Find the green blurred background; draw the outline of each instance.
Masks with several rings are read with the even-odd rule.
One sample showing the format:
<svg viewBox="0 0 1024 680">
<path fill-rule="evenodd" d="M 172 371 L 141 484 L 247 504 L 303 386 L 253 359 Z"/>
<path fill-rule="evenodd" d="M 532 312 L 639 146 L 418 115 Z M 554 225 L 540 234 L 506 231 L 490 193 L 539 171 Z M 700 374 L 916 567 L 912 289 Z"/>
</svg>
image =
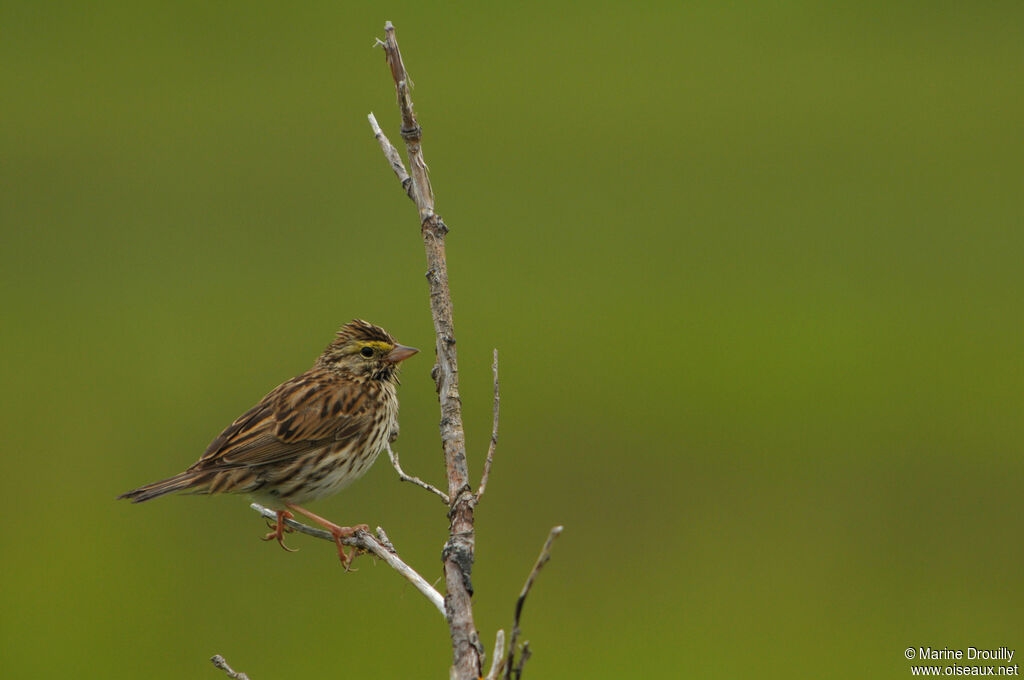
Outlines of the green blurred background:
<svg viewBox="0 0 1024 680">
<path fill-rule="evenodd" d="M 306 369 L 340 324 L 357 315 L 387 327 L 405 344 L 433 347 L 417 219 L 371 137 L 365 115 L 373 110 L 396 142 L 398 122 L 389 74 L 373 41 L 393 19 L 412 77 L 439 209 L 451 228 L 448 248 L 471 464 L 478 475 L 490 428 L 490 348 L 500 347 L 503 388 L 501 443 L 489 491 L 478 512 L 476 619 L 489 648 L 496 628 L 509 626 L 515 597 L 550 525 L 567 527 L 523 617 L 533 652 L 528 677 L 908 677 L 907 646 L 1024 648 L 1022 456 L 1024 187 L 1024 4 L 1006 3 L 570 3 L 426 6 L 422 3 L 4 3 L 0 12 L 0 176 L 4 455 L 0 657 L 4 677 L 212 677 L 214 652 L 258 680 L 307 677 L 445 677 L 451 651 L 439 614 L 384 566 L 363 558 L 356 574 L 343 575 L 329 545 L 295 536 L 296 555 L 256 540 L 266 529 L 243 498 L 167 498 L 137 507 L 113 500 L 117 494 L 187 467 L 225 425 L 281 381 Z M 448 522 L 436 498 L 399 482 L 386 462 L 345 493 L 312 506 L 337 521 L 383 524 L 406 559 L 434 581 Z M 406 364 L 399 449 L 408 471 L 442 481 L 430 350 Z"/>
</svg>

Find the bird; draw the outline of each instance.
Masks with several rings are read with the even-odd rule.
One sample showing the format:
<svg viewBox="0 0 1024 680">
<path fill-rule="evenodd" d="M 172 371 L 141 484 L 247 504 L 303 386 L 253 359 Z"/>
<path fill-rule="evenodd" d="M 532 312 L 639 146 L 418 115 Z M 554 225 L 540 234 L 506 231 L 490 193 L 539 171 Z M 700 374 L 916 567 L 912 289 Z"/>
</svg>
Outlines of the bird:
<svg viewBox="0 0 1024 680">
<path fill-rule="evenodd" d="M 342 527 L 305 509 L 302 504 L 334 494 L 364 475 L 387 445 L 398 437 L 398 376 L 400 364 L 419 350 L 399 344 L 386 330 L 358 318 L 341 327 L 334 338 L 309 370 L 279 385 L 221 432 L 196 462 L 179 474 L 126 492 L 117 498 L 139 503 L 175 492 L 203 494 L 242 493 L 276 509 L 276 520 L 264 540 L 274 540 L 287 551 L 283 535 L 291 530 L 285 523 L 296 511 L 326 528 L 334 537 L 342 564 L 348 571 L 353 555 L 345 551 L 341 540 L 368 526 Z"/>
</svg>

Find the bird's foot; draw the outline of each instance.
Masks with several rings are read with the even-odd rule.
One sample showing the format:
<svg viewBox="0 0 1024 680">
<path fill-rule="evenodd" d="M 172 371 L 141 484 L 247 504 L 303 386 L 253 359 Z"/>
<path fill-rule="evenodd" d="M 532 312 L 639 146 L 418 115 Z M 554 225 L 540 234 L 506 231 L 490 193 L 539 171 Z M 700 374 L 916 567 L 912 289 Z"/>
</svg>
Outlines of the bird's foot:
<svg viewBox="0 0 1024 680">
<path fill-rule="evenodd" d="M 276 520 L 272 525 L 268 520 L 268 526 L 273 530 L 261 539 L 265 541 L 276 540 L 283 549 L 289 552 L 295 552 L 299 549 L 292 549 L 285 545 L 284 540 L 284 534 L 293 532 L 293 529 L 289 527 L 285 524 L 285 519 L 293 519 L 294 515 L 286 510 L 278 510 Z"/>
<path fill-rule="evenodd" d="M 369 531 L 368 525 L 360 524 L 352 527 L 340 526 L 298 505 L 287 503 L 287 507 L 309 518 L 329 531 L 335 539 L 340 560 L 346 572 L 352 571 L 351 565 L 353 558 L 361 552 L 365 552 L 354 546 L 352 550 L 348 552 L 344 549 L 348 546 L 343 543 L 343 539 L 351 537 L 358 531 Z"/>
<path fill-rule="evenodd" d="M 364 524 L 360 524 L 352 527 L 340 527 L 336 525 L 330 530 L 335 539 L 338 550 L 340 560 L 346 572 L 355 571 L 351 566 L 352 561 L 357 555 L 366 552 L 362 549 L 353 545 L 351 551 L 346 552 L 343 539 L 353 536 L 357 531 L 369 531 L 368 525 Z"/>
</svg>

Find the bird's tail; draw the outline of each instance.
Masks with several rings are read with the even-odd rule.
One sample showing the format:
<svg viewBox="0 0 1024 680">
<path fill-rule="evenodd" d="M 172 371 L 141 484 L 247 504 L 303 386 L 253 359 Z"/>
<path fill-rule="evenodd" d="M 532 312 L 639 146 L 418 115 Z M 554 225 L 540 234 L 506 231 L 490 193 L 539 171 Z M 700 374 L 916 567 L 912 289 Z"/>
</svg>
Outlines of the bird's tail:
<svg viewBox="0 0 1024 680">
<path fill-rule="evenodd" d="M 202 483 L 201 476 L 194 471 L 185 471 L 167 479 L 152 483 L 120 495 L 117 499 L 129 499 L 134 503 L 143 502 L 167 494 L 192 488 Z"/>
</svg>

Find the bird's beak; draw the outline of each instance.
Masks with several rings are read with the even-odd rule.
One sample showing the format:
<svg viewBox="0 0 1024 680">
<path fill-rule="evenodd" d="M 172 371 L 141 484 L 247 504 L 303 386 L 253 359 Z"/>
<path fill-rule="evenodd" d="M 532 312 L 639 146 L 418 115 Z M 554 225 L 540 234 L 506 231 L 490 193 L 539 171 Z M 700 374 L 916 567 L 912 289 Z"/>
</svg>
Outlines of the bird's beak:
<svg viewBox="0 0 1024 680">
<path fill-rule="evenodd" d="M 396 364 L 416 354 L 419 350 L 416 348 L 400 345 L 396 345 L 390 353 L 384 357 L 384 360 L 390 363 Z"/>
</svg>

